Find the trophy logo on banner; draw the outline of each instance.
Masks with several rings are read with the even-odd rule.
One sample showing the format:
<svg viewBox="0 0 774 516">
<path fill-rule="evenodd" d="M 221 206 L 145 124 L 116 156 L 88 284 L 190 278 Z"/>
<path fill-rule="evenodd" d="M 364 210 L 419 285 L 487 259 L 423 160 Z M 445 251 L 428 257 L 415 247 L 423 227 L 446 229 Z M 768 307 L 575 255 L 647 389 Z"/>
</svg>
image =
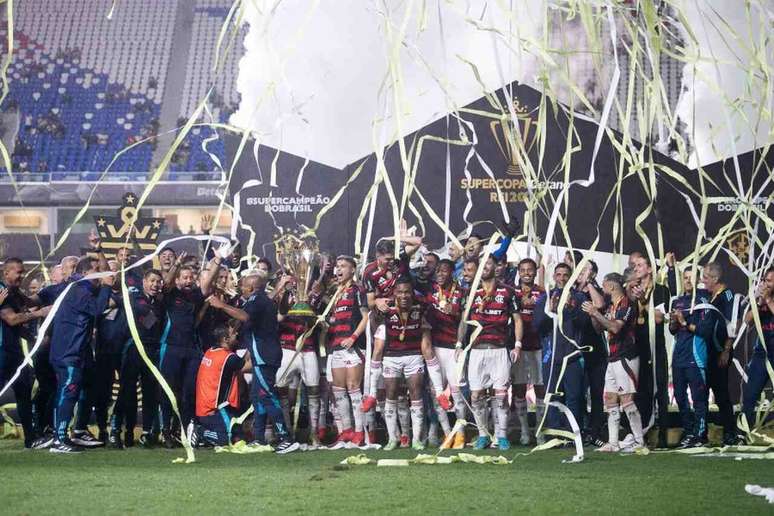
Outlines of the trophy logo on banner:
<svg viewBox="0 0 774 516">
<path fill-rule="evenodd" d="M 156 249 L 157 241 L 164 224 L 164 218 L 140 217 L 136 206 L 137 198 L 132 192 L 124 194 L 122 205 L 118 210 L 117 215 L 100 215 L 94 216 L 97 232 L 101 240 L 104 251 L 107 258 L 114 257 L 119 249 L 127 247 L 136 247 L 145 252 L 150 253 Z"/>
<path fill-rule="evenodd" d="M 746 233 L 742 229 L 740 231 L 728 238 L 726 242 L 729 248 L 737 257 L 742 264 L 744 264 L 748 261 L 750 241 Z"/>
<path fill-rule="evenodd" d="M 511 176 L 521 176 L 521 167 L 519 163 L 519 151 L 516 143 L 516 139 L 520 133 L 524 148 L 528 152 L 532 146 L 529 140 L 532 127 L 537 123 L 529 116 L 527 108 L 521 104 L 517 98 L 513 98 L 513 105 L 517 122 L 519 126 L 517 130 L 510 114 L 506 113 L 503 119 L 490 122 L 490 129 L 493 136 L 502 155 L 508 164 L 506 169 L 506 173 Z"/>
<path fill-rule="evenodd" d="M 286 274 L 292 275 L 295 279 L 295 303 L 288 312 L 290 316 L 314 318 L 316 314 L 309 303 L 309 291 L 314 270 L 319 263 L 319 243 L 316 237 L 306 234 L 302 235 L 296 232 L 287 232 L 275 238 L 276 260 Z"/>
</svg>

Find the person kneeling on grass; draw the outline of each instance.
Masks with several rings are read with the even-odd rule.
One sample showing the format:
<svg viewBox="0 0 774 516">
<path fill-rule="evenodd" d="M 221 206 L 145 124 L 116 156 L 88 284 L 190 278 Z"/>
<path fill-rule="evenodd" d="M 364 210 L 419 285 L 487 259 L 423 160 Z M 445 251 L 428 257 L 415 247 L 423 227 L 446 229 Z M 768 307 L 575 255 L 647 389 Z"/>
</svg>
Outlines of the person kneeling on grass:
<svg viewBox="0 0 774 516">
<path fill-rule="evenodd" d="M 213 330 L 213 336 L 216 341 L 215 346 L 206 351 L 201 361 L 196 379 L 196 417 L 198 424 L 189 426 L 189 439 L 193 446 L 211 445 L 222 446 L 228 445 L 242 439 L 241 425 L 235 423 L 240 404 L 238 383 L 239 375 L 251 369 L 249 353 L 243 360 L 234 352 L 237 342 L 238 326 L 235 322 L 218 327 Z"/>
<path fill-rule="evenodd" d="M 641 417 L 632 397 L 637 391 L 639 367 L 639 359 L 636 354 L 635 337 L 636 313 L 633 305 L 625 294 L 622 275 L 615 273 L 611 273 L 605 276 L 603 283 L 603 292 L 610 297 L 610 303 L 604 315 L 590 301 L 583 302 L 582 309 L 589 314 L 595 329 L 600 332 L 606 330 L 608 334 L 608 363 L 605 377 L 604 394 L 605 405 L 608 415 L 609 442 L 596 450 L 604 452 L 615 452 L 619 451 L 630 452 L 645 446 L 644 441 Z M 619 444 L 619 423 L 621 409 L 625 413 L 629 421 L 635 441 L 634 445 L 622 449 Z M 593 301 L 600 294 L 596 293 L 591 295 Z"/>
</svg>

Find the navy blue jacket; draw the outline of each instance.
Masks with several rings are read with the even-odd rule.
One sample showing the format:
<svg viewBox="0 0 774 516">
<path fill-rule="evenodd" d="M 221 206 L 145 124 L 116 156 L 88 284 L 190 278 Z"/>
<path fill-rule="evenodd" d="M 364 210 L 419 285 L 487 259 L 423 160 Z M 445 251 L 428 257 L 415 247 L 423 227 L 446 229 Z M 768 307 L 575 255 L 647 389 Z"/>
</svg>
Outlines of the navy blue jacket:
<svg viewBox="0 0 774 516">
<path fill-rule="evenodd" d="M 561 295 L 562 289 L 554 288 L 548 294 L 544 293 L 538 298 L 535 308 L 533 321 L 543 345 L 543 362 L 547 363 L 553 359 L 555 364 L 560 365 L 564 357 L 577 350 L 576 346 L 566 337 L 572 338 L 579 346 L 583 345 L 583 335 L 584 329 L 589 322 L 589 316 L 581 308 L 582 303 L 586 300 L 584 294 L 572 289 L 563 310 L 562 328 L 564 335 L 557 327 L 555 355 L 552 353 L 553 347 L 553 320 L 545 314 L 546 303 L 551 295 Z M 569 360 L 573 361 L 580 358 L 580 352 Z"/>
<path fill-rule="evenodd" d="M 711 297 L 710 301 L 718 310 L 723 317 L 716 317 L 717 323 L 710 341 L 711 345 L 709 349 L 711 354 L 715 354 L 723 350 L 728 337 L 727 322 L 731 320 L 733 311 L 734 295 L 730 289 L 727 288 Z"/>
<path fill-rule="evenodd" d="M 164 295 L 164 303 L 167 315 L 166 324 L 161 339 L 161 346 L 177 346 L 192 349 L 200 350 L 198 336 L 196 329 L 196 317 L 205 300 L 200 288 L 196 287 L 185 291 L 175 287 Z"/>
<path fill-rule="evenodd" d="M 90 345 L 96 319 L 106 309 L 112 290 L 109 286 L 101 286 L 95 287 L 88 281 L 80 281 L 72 286 L 59 307 L 54 318 L 50 353 L 49 357 L 52 364 L 59 365 L 80 367 L 87 351 L 91 351 Z"/>
<path fill-rule="evenodd" d="M 124 349 L 129 338 L 130 338 L 121 292 L 111 291 L 111 297 L 116 305 L 114 308 L 105 310 L 99 315 L 97 320 L 96 343 L 96 353 L 121 353 Z"/>
<path fill-rule="evenodd" d="M 249 316 L 247 327 L 242 334 L 244 347 L 251 353 L 254 366 L 267 365 L 277 367 L 281 366 L 282 352 L 278 332 L 277 308 L 275 303 L 267 296 L 264 289 L 254 292 L 242 308 Z"/>
<path fill-rule="evenodd" d="M 706 370 L 708 358 L 708 347 L 711 341 L 717 321 L 721 319 L 716 312 L 710 309 L 701 309 L 690 312 L 692 293 L 689 292 L 678 298 L 672 303 L 672 309 L 682 311 L 688 324 L 695 324 L 695 333 L 689 332 L 687 328 L 678 327 L 677 331 L 674 335 L 674 345 L 672 357 L 672 363 L 674 367 L 697 367 Z M 709 303 L 709 292 L 702 289 L 696 291 L 694 305 Z"/>
</svg>

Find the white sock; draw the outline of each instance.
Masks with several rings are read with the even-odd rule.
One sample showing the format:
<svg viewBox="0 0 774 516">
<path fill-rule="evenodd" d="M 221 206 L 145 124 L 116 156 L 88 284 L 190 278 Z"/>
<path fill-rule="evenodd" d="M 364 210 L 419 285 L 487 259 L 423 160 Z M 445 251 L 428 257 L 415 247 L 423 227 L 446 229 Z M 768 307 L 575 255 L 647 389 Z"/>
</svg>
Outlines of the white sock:
<svg viewBox="0 0 774 516">
<path fill-rule="evenodd" d="M 507 395 L 507 391 L 505 391 L 496 393 L 495 398 L 495 413 L 497 417 L 495 425 L 495 435 L 499 438 L 507 438 L 507 432 L 508 408 Z"/>
<path fill-rule="evenodd" d="M 467 415 L 466 405 L 463 393 L 457 388 L 453 388 L 451 392 L 454 403 L 454 408 L 455 414 L 457 419 L 465 419 Z"/>
<path fill-rule="evenodd" d="M 333 391 L 336 407 L 336 411 L 341 422 L 342 431 L 350 430 L 352 427 L 350 400 L 348 396 L 345 388 L 333 387 Z"/>
<path fill-rule="evenodd" d="M 399 435 L 397 413 L 397 400 L 385 400 L 384 417 L 386 424 L 390 441 L 399 441 Z"/>
<path fill-rule="evenodd" d="M 316 438 L 317 433 L 319 426 L 319 421 L 318 419 L 320 411 L 320 399 L 319 395 L 308 395 L 309 415 L 309 421 L 310 433 Z"/>
<path fill-rule="evenodd" d="M 609 437 L 608 441 L 611 445 L 618 446 L 619 444 L 619 433 L 620 415 L 619 406 L 613 407 L 607 407 L 608 417 L 608 429 Z"/>
<path fill-rule="evenodd" d="M 354 426 L 355 432 L 363 432 L 363 426 L 364 416 L 361 409 L 362 397 L 362 393 L 360 389 L 353 390 L 348 390 L 349 397 L 351 401 L 354 418 Z"/>
<path fill-rule="evenodd" d="M 411 420 L 409 406 L 409 401 L 406 396 L 399 396 L 397 400 L 397 413 L 400 425 L 400 432 L 401 436 L 408 436 L 411 423 Z"/>
<path fill-rule="evenodd" d="M 423 403 L 421 399 L 417 401 L 411 401 L 410 408 L 410 415 L 412 428 L 413 442 L 421 442 L 422 430 L 424 415 Z"/>
<path fill-rule="evenodd" d="M 514 403 L 514 411 L 520 425 L 521 434 L 525 435 L 529 434 L 528 407 L 526 399 L 515 398 Z"/>
<path fill-rule="evenodd" d="M 487 402 L 486 398 L 482 398 L 472 401 L 472 410 L 475 423 L 478 428 L 479 436 L 487 436 Z"/>
<path fill-rule="evenodd" d="M 382 375 L 382 361 L 373 361 L 372 359 L 371 363 L 370 380 L 369 384 L 370 388 L 367 395 L 375 397 L 378 389 L 379 380 L 381 379 Z"/>
<path fill-rule="evenodd" d="M 433 406 L 439 423 L 445 434 L 448 434 L 451 430 L 451 426 L 449 420 L 448 415 L 444 409 L 440 405 L 437 400 L 433 399 Z"/>
<path fill-rule="evenodd" d="M 494 396 L 490 396 L 487 403 L 489 419 L 488 417 L 488 429 L 492 435 L 495 434 L 496 429 L 499 423 L 498 420 L 498 414 L 496 410 L 496 399 Z"/>
<path fill-rule="evenodd" d="M 439 361 L 436 356 L 431 359 L 426 361 L 428 375 L 436 396 L 440 394 L 444 391 L 443 381 L 443 377 Z"/>
<path fill-rule="evenodd" d="M 632 433 L 637 443 L 641 445 L 644 444 L 644 440 L 641 416 L 634 402 L 632 402 L 622 407 L 628 419 Z"/>
<path fill-rule="evenodd" d="M 375 409 L 372 409 L 364 414 L 365 428 L 368 431 L 372 432 L 376 430 L 376 424 Z"/>
</svg>

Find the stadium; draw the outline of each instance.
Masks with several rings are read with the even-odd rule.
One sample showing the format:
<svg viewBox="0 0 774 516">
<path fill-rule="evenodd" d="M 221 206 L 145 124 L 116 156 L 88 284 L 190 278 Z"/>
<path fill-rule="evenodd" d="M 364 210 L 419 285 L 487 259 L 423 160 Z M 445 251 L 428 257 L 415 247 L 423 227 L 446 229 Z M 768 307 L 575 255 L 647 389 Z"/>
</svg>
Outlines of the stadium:
<svg viewBox="0 0 774 516">
<path fill-rule="evenodd" d="M 774 188 L 773 1 L 536 0 L 531 2 L 411 0 L 5 0 L 0 18 L 0 40 L 5 42 L 0 70 L 0 449 L 3 514 L 232 512 L 514 513 L 767 513 L 774 501 L 774 484 L 768 461 L 774 458 Z"/>
</svg>

